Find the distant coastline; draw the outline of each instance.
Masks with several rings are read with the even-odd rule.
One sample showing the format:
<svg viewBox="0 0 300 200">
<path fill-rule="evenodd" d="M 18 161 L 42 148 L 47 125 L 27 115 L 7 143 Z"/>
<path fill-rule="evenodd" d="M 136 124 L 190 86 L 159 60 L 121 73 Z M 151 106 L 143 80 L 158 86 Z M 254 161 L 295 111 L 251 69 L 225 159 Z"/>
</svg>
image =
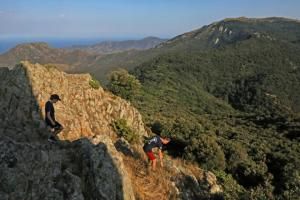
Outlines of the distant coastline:
<svg viewBox="0 0 300 200">
<path fill-rule="evenodd" d="M 99 43 L 105 41 L 119 41 L 131 39 L 141 39 L 139 38 L 128 38 L 130 37 L 118 38 L 1 38 L 0 36 L 0 54 L 2 54 L 8 51 L 16 46 L 20 44 L 34 42 L 44 42 L 48 43 L 51 47 L 60 48 L 66 48 L 78 45 L 90 45 Z"/>
</svg>

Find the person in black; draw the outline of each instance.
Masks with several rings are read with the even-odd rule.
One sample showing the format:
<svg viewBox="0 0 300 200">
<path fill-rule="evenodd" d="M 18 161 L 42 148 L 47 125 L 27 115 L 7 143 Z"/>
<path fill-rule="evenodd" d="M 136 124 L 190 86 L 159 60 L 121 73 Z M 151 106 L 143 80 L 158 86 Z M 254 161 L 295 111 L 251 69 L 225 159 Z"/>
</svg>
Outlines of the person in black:
<svg viewBox="0 0 300 200">
<path fill-rule="evenodd" d="M 61 124 L 55 120 L 55 110 L 53 104 L 57 102 L 57 101 L 61 101 L 60 97 L 56 94 L 52 94 L 50 97 L 50 100 L 46 102 L 45 107 L 45 122 L 47 126 L 48 127 L 49 127 L 52 133 L 52 134 L 48 140 L 54 141 L 56 140 L 55 136 L 60 132 L 64 129 L 63 128 Z"/>
<path fill-rule="evenodd" d="M 159 155 L 161 167 L 163 167 L 163 157 L 162 150 L 163 144 L 167 144 L 171 141 L 170 140 L 169 138 L 163 138 L 159 136 L 156 136 L 151 139 L 145 144 L 144 143 L 143 149 L 144 151 L 147 155 L 151 163 L 153 171 L 154 170 L 156 169 L 156 158 L 153 153 L 152 149 L 154 148 L 158 148 L 159 150 Z"/>
</svg>

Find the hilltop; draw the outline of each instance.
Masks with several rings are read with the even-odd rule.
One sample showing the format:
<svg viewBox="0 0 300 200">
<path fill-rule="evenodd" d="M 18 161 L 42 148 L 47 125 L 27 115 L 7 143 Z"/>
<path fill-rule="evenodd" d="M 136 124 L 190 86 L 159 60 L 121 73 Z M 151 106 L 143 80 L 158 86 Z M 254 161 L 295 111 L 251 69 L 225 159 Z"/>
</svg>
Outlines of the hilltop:
<svg viewBox="0 0 300 200">
<path fill-rule="evenodd" d="M 35 43 L 19 45 L 15 48 L 4 54 L 0 55 L 0 67 L 11 67 L 23 60 L 28 60 L 32 62 L 38 62 L 42 64 L 54 63 L 64 70 L 70 72 L 79 72 L 81 73 L 88 72 L 101 81 L 106 82 L 107 74 L 111 71 L 117 68 L 124 68 L 130 70 L 155 57 L 170 52 L 183 52 L 205 51 L 214 48 L 221 48 L 229 44 L 234 44 L 252 38 L 264 38 L 270 40 L 276 39 L 289 42 L 295 45 L 299 45 L 300 38 L 299 21 L 290 19 L 273 17 L 275 18 L 263 18 L 259 19 L 245 18 L 231 18 L 219 21 L 190 32 L 185 33 L 166 41 L 152 37 L 146 38 L 139 41 L 108 42 L 85 47 L 75 47 L 75 49 L 60 49 L 52 48 L 45 44 L 41 43 Z M 104 54 L 99 52 L 98 48 L 103 49 L 100 51 L 107 51 Z M 115 53 L 106 55 L 111 49 Z M 149 47 L 151 49 L 142 50 Z"/>
<path fill-rule="evenodd" d="M 102 81 L 105 81 L 107 73 L 114 69 L 120 67 L 117 65 L 111 65 L 110 63 L 108 68 L 106 62 L 107 58 L 111 62 L 110 58 L 111 54 L 118 54 L 123 52 L 129 56 L 133 53 L 149 49 L 154 47 L 167 40 L 154 37 L 148 37 L 140 40 L 132 40 L 116 42 L 117 41 L 108 41 L 93 45 L 87 46 L 75 46 L 71 48 L 54 48 L 43 42 L 20 44 L 3 54 L 0 54 L 0 67 L 7 67 L 11 68 L 21 61 L 27 60 L 33 63 L 50 64 L 55 64 L 60 69 L 67 72 L 73 73 L 77 72 L 82 73 L 88 72 L 92 74 Z M 100 73 L 93 73 L 94 69 L 100 70 Z"/>
<path fill-rule="evenodd" d="M 0 67 L 9 67 L 11 68 L 21 61 L 27 60 L 34 63 L 51 64 L 55 64 L 62 70 L 70 72 L 75 70 L 80 67 L 85 63 L 89 63 L 95 59 L 95 55 L 83 51 L 77 50 L 70 50 L 55 48 L 53 48 L 46 43 L 41 42 L 39 43 L 32 43 L 20 44 L 13 48 L 9 51 L 1 55 L 0 56 Z"/>
<path fill-rule="evenodd" d="M 104 56 L 96 60 L 94 65 L 90 65 L 86 70 L 102 81 L 103 81 L 107 78 L 103 74 L 109 73 L 116 66 L 130 70 L 160 55 L 171 53 L 186 53 L 186 54 L 206 51 L 212 49 L 222 48 L 228 45 L 232 45 L 255 38 L 274 42 L 279 41 L 287 42 L 291 45 L 298 46 L 300 45 L 300 36 L 299 21 L 290 19 L 280 18 L 264 18 L 260 19 L 242 18 L 237 18 L 233 19 L 227 19 L 207 25 L 193 31 L 182 34 L 162 43 L 151 49 L 143 51 L 128 51 Z"/>
</svg>

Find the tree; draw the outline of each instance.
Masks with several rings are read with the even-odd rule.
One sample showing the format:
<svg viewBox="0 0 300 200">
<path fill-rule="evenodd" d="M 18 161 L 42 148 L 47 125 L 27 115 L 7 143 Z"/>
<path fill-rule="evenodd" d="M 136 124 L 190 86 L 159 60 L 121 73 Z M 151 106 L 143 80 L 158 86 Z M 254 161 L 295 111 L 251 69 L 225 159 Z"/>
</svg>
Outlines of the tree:
<svg viewBox="0 0 300 200">
<path fill-rule="evenodd" d="M 109 78 L 108 89 L 113 93 L 116 95 L 120 96 L 125 99 L 130 100 L 137 94 L 139 93 L 141 86 L 141 85 L 138 79 L 136 79 L 136 77 L 130 74 L 124 69 L 119 69 L 110 73 Z"/>
<path fill-rule="evenodd" d="M 210 170 L 224 170 L 225 168 L 225 157 L 223 152 L 217 143 L 214 137 L 209 135 L 201 134 L 192 139 L 190 145 L 187 146 L 185 150 L 185 157 L 188 159 L 196 161 L 204 168 Z"/>
</svg>

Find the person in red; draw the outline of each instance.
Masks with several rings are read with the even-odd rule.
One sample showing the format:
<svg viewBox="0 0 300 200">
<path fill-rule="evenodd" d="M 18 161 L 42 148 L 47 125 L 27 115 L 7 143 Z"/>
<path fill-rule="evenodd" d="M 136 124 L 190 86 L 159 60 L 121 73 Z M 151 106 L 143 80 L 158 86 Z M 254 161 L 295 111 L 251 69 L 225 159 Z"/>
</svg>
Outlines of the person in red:
<svg viewBox="0 0 300 200">
<path fill-rule="evenodd" d="M 161 167 L 163 167 L 163 157 L 162 150 L 163 144 L 167 144 L 171 141 L 170 140 L 169 138 L 163 138 L 159 136 L 156 136 L 151 139 L 145 144 L 144 143 L 143 149 L 144 151 L 147 155 L 150 161 L 152 166 L 152 170 L 155 170 L 156 168 L 156 158 L 153 153 L 152 149 L 154 148 L 158 148 L 159 149 L 159 153 L 160 163 Z"/>
</svg>

